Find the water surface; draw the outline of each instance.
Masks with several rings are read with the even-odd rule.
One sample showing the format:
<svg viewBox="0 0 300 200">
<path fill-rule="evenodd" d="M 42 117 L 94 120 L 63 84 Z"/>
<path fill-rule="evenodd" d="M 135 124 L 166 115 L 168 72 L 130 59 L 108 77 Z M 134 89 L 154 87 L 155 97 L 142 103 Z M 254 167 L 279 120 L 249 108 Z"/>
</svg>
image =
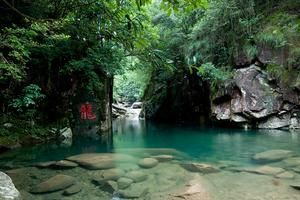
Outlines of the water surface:
<svg viewBox="0 0 300 200">
<path fill-rule="evenodd" d="M 147 194 L 136 199 L 197 199 L 203 199 L 232 200 L 236 199 L 267 200 L 289 200 L 300 199 L 300 192 L 290 187 L 291 183 L 300 183 L 300 175 L 290 167 L 286 166 L 281 162 L 263 164 L 253 163 L 252 156 L 257 153 L 274 149 L 281 149 L 293 151 L 296 155 L 300 155 L 300 133 L 275 130 L 248 130 L 207 128 L 192 126 L 155 124 L 137 120 L 126 120 L 122 119 L 114 121 L 112 136 L 112 140 L 104 141 L 98 138 L 77 137 L 73 139 L 72 145 L 52 144 L 41 145 L 33 147 L 22 148 L 0 155 L 0 167 L 3 171 L 7 171 L 22 194 L 24 199 L 127 199 L 116 194 L 108 192 L 93 183 L 92 179 L 106 170 L 91 170 L 80 167 L 69 169 L 55 169 L 49 168 L 41 169 L 33 166 L 37 163 L 41 162 L 62 160 L 70 156 L 85 153 L 104 153 L 111 152 L 119 154 L 129 154 L 137 158 L 129 164 L 136 165 L 130 169 L 122 169 L 121 165 L 116 164 L 115 168 L 121 168 L 126 174 L 131 170 L 138 170 L 148 175 L 148 179 L 141 183 L 132 183 L 131 188 L 147 187 Z M 82 191 L 72 196 L 63 196 L 61 191 L 44 194 L 30 194 L 30 189 L 34 186 L 57 174 L 73 175 L 82 186 Z M 235 170 L 236 168 L 259 167 L 265 165 L 276 167 L 280 167 L 295 176 L 291 179 L 281 179 L 271 175 L 263 175 Z M 177 154 L 171 162 L 161 162 L 156 166 L 150 169 L 141 168 L 137 166 L 138 161 L 145 157 L 171 153 Z M 219 169 L 218 173 L 197 173 L 191 172 L 182 167 L 182 163 L 189 163 L 192 162 L 209 164 Z M 192 195 L 182 196 L 188 187 L 195 187 L 191 190 L 199 191 Z M 181 196 L 175 193 L 182 190 Z M 19 169 L 14 171 L 10 169 Z"/>
</svg>

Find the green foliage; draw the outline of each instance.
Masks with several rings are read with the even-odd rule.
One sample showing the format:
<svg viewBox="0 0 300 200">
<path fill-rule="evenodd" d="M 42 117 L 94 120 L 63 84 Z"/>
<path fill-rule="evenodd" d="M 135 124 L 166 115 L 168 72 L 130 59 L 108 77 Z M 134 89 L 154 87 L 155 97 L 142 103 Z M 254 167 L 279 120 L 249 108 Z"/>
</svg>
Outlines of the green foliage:
<svg viewBox="0 0 300 200">
<path fill-rule="evenodd" d="M 255 25 L 259 18 L 255 15 L 254 6 L 255 5 L 253 0 L 249 1 L 225 0 L 220 1 L 211 1 L 207 9 L 195 25 L 191 34 L 189 35 L 190 41 L 187 51 L 187 60 L 189 64 L 199 64 L 207 62 L 212 62 L 218 65 L 224 65 L 233 64 L 233 57 L 242 44 L 246 41 L 250 42 L 255 30 Z"/>
<path fill-rule="evenodd" d="M 11 103 L 10 102 L 10 107 L 14 109 L 18 112 L 23 114 L 27 114 L 29 116 L 33 116 L 37 110 L 36 109 L 41 100 L 45 98 L 45 95 L 41 93 L 41 89 L 38 85 L 32 84 L 31 84 L 27 86 L 22 90 L 22 94 L 19 98 L 13 99 Z"/>
<path fill-rule="evenodd" d="M 144 94 L 145 89 L 149 81 L 149 80 L 151 73 L 149 72 L 150 68 L 146 69 L 135 68 L 137 69 L 130 70 L 126 70 L 124 74 L 115 76 L 114 79 L 114 99 L 121 101 L 131 102 L 140 101 Z"/>
<path fill-rule="evenodd" d="M 202 65 L 201 66 L 196 68 L 197 69 L 197 73 L 203 80 L 210 81 L 223 81 L 227 80 L 230 76 L 229 75 L 226 71 L 216 67 L 216 66 L 211 63 L 206 63 Z"/>
<path fill-rule="evenodd" d="M 33 43 L 32 39 L 36 36 L 36 32 L 30 28 L 22 28 L 15 27 L 11 28 L 5 28 L 0 35 L 0 52 L 1 50 L 0 57 L 0 82 L 11 81 L 21 81 L 24 77 L 26 64 L 30 57 L 30 53 L 29 49 L 31 44 Z"/>
</svg>

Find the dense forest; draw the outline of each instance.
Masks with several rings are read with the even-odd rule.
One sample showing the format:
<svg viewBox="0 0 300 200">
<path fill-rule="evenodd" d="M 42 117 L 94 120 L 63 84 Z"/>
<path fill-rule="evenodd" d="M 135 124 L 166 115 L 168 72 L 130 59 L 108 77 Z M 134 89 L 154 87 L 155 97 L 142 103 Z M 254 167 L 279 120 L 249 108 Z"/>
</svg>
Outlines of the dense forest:
<svg viewBox="0 0 300 200">
<path fill-rule="evenodd" d="M 2 0 L 0 4 L 1 38 L 0 49 L 1 123 L 7 125 L 1 127 L 1 136 L 8 136 L 12 132 L 32 137 L 37 137 L 46 134 L 44 128 L 49 126 L 56 127 L 74 126 L 77 121 L 77 103 L 93 99 L 98 107 L 100 121 L 109 121 L 110 115 L 107 111 L 107 102 L 127 102 L 144 101 L 143 116 L 149 119 L 160 121 L 185 122 L 211 123 L 213 116 L 218 119 L 223 119 L 213 106 L 232 98 L 225 94 L 235 75 L 236 70 L 255 65 L 268 74 L 268 83 L 272 89 L 281 88 L 294 92 L 291 100 L 283 99 L 277 111 L 281 111 L 282 104 L 298 108 L 298 95 L 300 84 L 299 68 L 300 50 L 299 45 L 300 21 L 299 16 L 300 2 L 293 0 L 270 0 L 266 1 L 258 0 L 165 0 L 159 1 L 143 0 L 139 1 L 121 0 L 112 1 L 78 0 L 67 1 L 63 0 Z M 252 125 L 258 122 L 256 114 L 242 112 L 227 119 Z M 269 114 L 277 114 L 273 109 Z M 21 136 L 17 134 L 13 140 L 17 139 Z"/>
</svg>

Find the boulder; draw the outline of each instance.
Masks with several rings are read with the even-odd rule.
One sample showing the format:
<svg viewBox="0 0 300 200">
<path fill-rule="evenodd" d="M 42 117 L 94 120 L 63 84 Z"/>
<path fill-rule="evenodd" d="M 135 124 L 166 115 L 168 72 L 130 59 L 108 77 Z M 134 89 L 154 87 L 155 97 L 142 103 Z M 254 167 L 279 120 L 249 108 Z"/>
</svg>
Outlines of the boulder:
<svg viewBox="0 0 300 200">
<path fill-rule="evenodd" d="M 250 67 L 239 69 L 235 71 L 233 79 L 222 87 L 219 88 L 212 98 L 212 115 L 215 120 L 220 122 L 227 121 L 237 125 L 250 124 L 255 126 L 255 127 L 268 129 L 287 128 L 291 125 L 291 117 L 292 109 L 287 109 L 285 96 L 281 87 L 270 83 L 269 76 L 264 70 L 252 64 Z"/>
<path fill-rule="evenodd" d="M 143 168 L 151 168 L 155 167 L 158 163 L 158 160 L 154 158 L 143 158 L 145 159 L 141 159 L 138 163 L 139 166 Z"/>
<path fill-rule="evenodd" d="M 80 192 L 82 190 L 82 186 L 79 184 L 75 184 L 71 186 L 65 190 L 64 189 L 63 195 L 68 196 L 70 196 Z"/>
<path fill-rule="evenodd" d="M 70 161 L 64 160 L 60 160 L 62 161 L 58 161 L 53 164 L 54 167 L 56 168 L 63 169 L 67 169 L 74 168 L 78 166 L 78 164 Z"/>
<path fill-rule="evenodd" d="M 284 172 L 284 169 L 276 167 L 266 166 L 260 166 L 262 167 L 254 168 L 244 169 L 245 172 L 255 173 L 259 174 L 268 175 L 276 175 Z"/>
<path fill-rule="evenodd" d="M 76 182 L 75 178 L 67 175 L 59 174 L 33 187 L 30 192 L 33 193 L 46 193 L 53 192 L 57 191 L 62 190 L 71 186 Z"/>
<path fill-rule="evenodd" d="M 284 173 L 280 173 L 275 176 L 276 178 L 287 179 L 294 179 L 295 175 L 293 173 L 289 172 L 282 172 Z"/>
<path fill-rule="evenodd" d="M 274 162 L 282 160 L 290 157 L 294 155 L 295 154 L 291 151 L 287 150 L 275 149 L 277 150 L 271 150 L 255 154 L 252 159 L 257 162 L 263 162 L 265 163 L 270 162 Z"/>
<path fill-rule="evenodd" d="M 135 182 L 141 182 L 146 180 L 147 178 L 147 174 L 144 173 L 140 171 L 132 171 L 128 172 L 125 176 L 126 177 L 133 180 Z"/>
<path fill-rule="evenodd" d="M 111 180 L 107 181 L 102 185 L 100 187 L 102 190 L 107 192 L 111 194 L 116 193 L 114 192 L 118 190 L 118 186 L 116 182 L 114 181 L 109 181 Z"/>
<path fill-rule="evenodd" d="M 13 183 L 10 177 L 4 173 L 2 172 L 0 172 L 0 199 L 3 200 L 20 200 L 22 199 L 20 193 L 16 188 Z"/>
<path fill-rule="evenodd" d="M 295 182 L 295 183 L 290 184 L 291 187 L 295 189 L 300 190 L 300 183 L 299 182 Z"/>
<path fill-rule="evenodd" d="M 161 155 L 156 155 L 151 157 L 159 161 L 160 162 L 166 162 L 170 161 L 174 159 L 174 156 L 172 155 L 163 154 Z"/>
<path fill-rule="evenodd" d="M 258 124 L 258 128 L 263 129 L 277 129 L 288 128 L 290 126 L 290 122 L 291 114 L 289 113 L 284 113 L 286 114 L 280 115 L 270 116 L 270 117 L 265 120 L 264 120 Z"/>
<path fill-rule="evenodd" d="M 73 135 L 71 128 L 68 128 L 66 127 L 60 130 L 60 136 L 64 139 L 72 139 L 72 135 Z"/>
<path fill-rule="evenodd" d="M 126 173 L 121 169 L 114 168 L 112 169 L 105 170 L 103 171 L 101 176 L 102 176 L 104 180 L 117 180 Z"/>
<path fill-rule="evenodd" d="M 122 177 L 123 178 L 119 178 L 117 182 L 118 186 L 118 189 L 125 189 L 129 187 L 133 182 L 133 180 L 128 178 Z"/>
<path fill-rule="evenodd" d="M 298 166 L 297 166 L 291 169 L 295 172 L 298 173 L 300 173 L 300 165 Z"/>
<path fill-rule="evenodd" d="M 143 184 L 137 184 L 133 185 L 133 183 L 130 187 L 125 190 L 119 190 L 119 193 L 122 198 L 129 199 L 141 198 L 145 196 L 149 191 L 149 189 Z"/>
<path fill-rule="evenodd" d="M 41 168 L 47 168 L 55 164 L 57 162 L 55 161 L 48 161 L 46 162 L 42 162 L 35 164 L 36 167 Z"/>
<path fill-rule="evenodd" d="M 291 157 L 289 158 L 288 158 L 282 161 L 285 166 L 290 167 L 300 166 L 300 157 Z"/>
<path fill-rule="evenodd" d="M 3 126 L 5 128 L 12 128 L 13 126 L 13 124 L 11 123 L 4 123 Z"/>
<path fill-rule="evenodd" d="M 219 171 L 218 168 L 208 164 L 200 163 L 182 163 L 181 166 L 185 169 L 192 172 L 198 172 L 206 174 L 209 173 L 214 173 Z"/>
<path fill-rule="evenodd" d="M 84 154 L 81 154 L 73 156 L 66 158 L 66 160 L 72 161 L 77 163 L 84 168 L 96 170 L 99 169 L 107 169 L 112 168 L 118 163 L 129 162 L 133 162 L 131 161 L 136 160 L 131 156 L 123 154 L 103 153 L 88 153 Z"/>
</svg>

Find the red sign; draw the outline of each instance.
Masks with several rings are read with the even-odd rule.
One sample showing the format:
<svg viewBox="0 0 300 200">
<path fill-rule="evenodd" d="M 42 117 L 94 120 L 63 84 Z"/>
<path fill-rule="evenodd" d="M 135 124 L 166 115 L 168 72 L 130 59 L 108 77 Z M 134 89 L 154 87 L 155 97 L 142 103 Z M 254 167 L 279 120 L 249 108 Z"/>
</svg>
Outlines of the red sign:
<svg viewBox="0 0 300 200">
<path fill-rule="evenodd" d="M 96 115 L 92 112 L 92 104 L 91 104 L 88 102 L 84 104 L 81 104 L 80 109 L 80 115 L 82 120 L 92 120 L 96 119 Z"/>
</svg>

